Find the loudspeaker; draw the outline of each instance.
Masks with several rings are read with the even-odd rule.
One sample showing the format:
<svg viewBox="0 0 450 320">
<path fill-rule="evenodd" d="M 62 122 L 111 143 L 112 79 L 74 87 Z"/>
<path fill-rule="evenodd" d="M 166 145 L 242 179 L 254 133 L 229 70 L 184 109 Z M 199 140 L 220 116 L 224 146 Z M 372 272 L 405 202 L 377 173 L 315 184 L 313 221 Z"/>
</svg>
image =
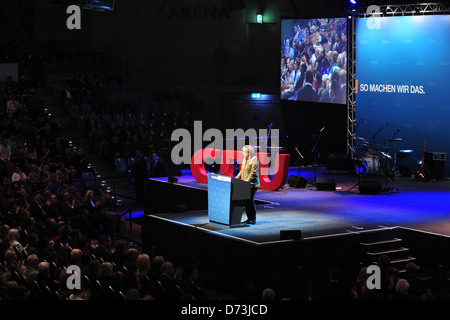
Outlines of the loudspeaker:
<svg viewBox="0 0 450 320">
<path fill-rule="evenodd" d="M 168 178 L 168 182 L 171 183 L 177 183 L 178 181 L 178 179 L 174 177 L 169 176 Z"/>
<path fill-rule="evenodd" d="M 305 188 L 307 184 L 307 180 L 304 178 L 300 176 L 295 175 L 291 175 L 288 179 L 288 183 L 290 187 L 299 188 Z"/>
<path fill-rule="evenodd" d="M 280 230 L 280 240 L 301 240 L 301 230 Z"/>
<path fill-rule="evenodd" d="M 361 180 L 359 183 L 359 192 L 362 194 L 379 194 L 381 191 L 381 184 L 379 181 L 373 180 Z"/>
<path fill-rule="evenodd" d="M 427 177 L 430 179 L 428 180 L 433 180 L 440 181 L 445 179 L 445 167 L 446 153 L 428 152 L 426 152 L 424 157 L 426 167 L 430 170 L 431 177 Z"/>
<path fill-rule="evenodd" d="M 342 153 L 329 153 L 327 159 L 327 168 L 326 168 L 328 172 L 332 171 L 341 172 L 349 172 L 352 168 L 352 162 L 350 156 L 350 155 Z"/>
<path fill-rule="evenodd" d="M 336 178 L 317 178 L 316 181 L 316 190 L 323 191 L 335 191 L 336 189 Z"/>
</svg>

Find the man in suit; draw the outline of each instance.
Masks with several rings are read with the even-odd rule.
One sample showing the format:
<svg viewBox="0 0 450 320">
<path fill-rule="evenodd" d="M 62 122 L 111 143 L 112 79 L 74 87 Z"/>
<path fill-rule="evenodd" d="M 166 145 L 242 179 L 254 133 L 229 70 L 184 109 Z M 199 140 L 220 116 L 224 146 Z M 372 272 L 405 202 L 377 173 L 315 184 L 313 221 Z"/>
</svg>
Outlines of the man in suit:
<svg viewBox="0 0 450 320">
<path fill-rule="evenodd" d="M 313 81 L 314 79 L 314 75 L 312 69 L 308 68 L 305 75 L 305 83 L 304 85 L 298 92 L 297 100 L 303 101 L 318 102 L 319 100 L 318 94 L 312 86 Z"/>
<path fill-rule="evenodd" d="M 251 199 L 247 200 L 245 205 L 246 211 L 247 219 L 246 223 L 252 224 L 256 224 L 256 207 L 254 201 L 255 194 L 260 185 L 259 174 L 259 161 L 255 154 L 254 148 L 249 145 L 245 145 L 242 150 L 244 154 L 244 159 L 240 171 L 236 177 L 238 179 L 247 181 L 251 183 Z"/>
<path fill-rule="evenodd" d="M 160 160 L 159 156 L 155 153 L 153 153 L 151 154 L 150 163 L 150 170 L 149 177 L 162 177 L 166 176 L 164 164 Z"/>
<path fill-rule="evenodd" d="M 307 69 L 307 65 L 304 61 L 302 62 L 301 63 L 299 68 L 300 74 L 298 78 L 297 78 L 293 88 L 294 93 L 292 97 L 289 98 L 289 100 L 297 100 L 298 94 L 299 89 L 300 89 L 303 87 L 305 78 L 305 74 Z"/>
<path fill-rule="evenodd" d="M 322 92 L 319 103 L 320 102 L 329 103 L 331 102 L 330 94 L 331 84 L 334 81 L 340 82 L 340 79 L 339 70 L 337 67 L 332 73 L 330 79 L 330 85 L 324 90 Z"/>
</svg>

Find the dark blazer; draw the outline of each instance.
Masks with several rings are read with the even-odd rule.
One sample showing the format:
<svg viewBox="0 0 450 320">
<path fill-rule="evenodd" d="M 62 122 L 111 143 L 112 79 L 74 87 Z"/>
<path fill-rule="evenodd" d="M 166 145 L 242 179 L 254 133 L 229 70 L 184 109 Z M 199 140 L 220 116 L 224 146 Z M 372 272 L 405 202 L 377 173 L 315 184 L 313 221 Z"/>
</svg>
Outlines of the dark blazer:
<svg viewBox="0 0 450 320">
<path fill-rule="evenodd" d="M 298 92 L 297 100 L 302 101 L 318 102 L 319 101 L 319 97 L 317 93 L 310 83 L 306 83 Z"/>
</svg>

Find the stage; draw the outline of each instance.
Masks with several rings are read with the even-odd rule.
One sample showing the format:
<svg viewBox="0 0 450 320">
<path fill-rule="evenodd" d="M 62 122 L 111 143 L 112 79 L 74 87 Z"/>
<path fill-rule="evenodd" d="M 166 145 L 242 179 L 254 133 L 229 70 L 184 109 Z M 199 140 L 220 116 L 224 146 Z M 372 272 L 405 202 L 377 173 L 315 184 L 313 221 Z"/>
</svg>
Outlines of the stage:
<svg viewBox="0 0 450 320">
<path fill-rule="evenodd" d="M 143 249 L 149 251 L 158 251 L 176 261 L 198 263 L 203 266 L 205 281 L 211 285 L 236 291 L 247 279 L 256 282 L 264 280 L 260 285 L 277 287 L 288 295 L 296 297 L 311 294 L 311 288 L 300 290 L 297 284 L 292 283 L 286 288 L 286 282 L 290 276 L 303 283 L 307 277 L 318 283 L 330 267 L 356 268 L 367 261 L 361 243 L 402 237 L 404 244 L 411 248 L 408 257 L 415 256 L 412 260 L 419 264 L 448 265 L 448 253 L 439 251 L 447 245 L 450 232 L 450 181 L 416 181 L 413 176 L 389 178 L 372 176 L 359 177 L 353 174 L 328 172 L 325 167 L 295 168 L 290 168 L 289 175 L 300 175 L 309 182 L 305 187 L 296 188 L 288 184 L 276 191 L 258 190 L 255 198 L 257 202 L 257 220 L 255 225 L 232 228 L 210 222 L 208 218 L 207 201 L 207 185 L 198 183 L 188 172 L 176 178 L 177 183 L 170 183 L 167 178 L 151 179 L 148 185 L 147 203 L 142 221 Z M 381 192 L 374 194 L 362 194 L 358 186 L 368 182 L 381 187 Z M 323 178 L 334 180 L 336 188 L 332 191 L 318 190 L 316 183 Z M 433 246 L 425 250 L 425 244 Z M 219 279 L 216 272 L 222 275 Z"/>
</svg>

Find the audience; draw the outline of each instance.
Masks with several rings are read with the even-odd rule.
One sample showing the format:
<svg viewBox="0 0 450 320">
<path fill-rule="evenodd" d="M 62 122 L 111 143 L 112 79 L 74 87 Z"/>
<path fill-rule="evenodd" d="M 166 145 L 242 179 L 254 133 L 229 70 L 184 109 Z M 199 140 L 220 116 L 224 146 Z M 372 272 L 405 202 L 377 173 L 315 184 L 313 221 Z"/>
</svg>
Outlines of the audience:
<svg viewBox="0 0 450 320">
<path fill-rule="evenodd" d="M 201 117 L 201 108 L 191 95 L 178 92 L 172 93 L 159 91 L 140 84 L 126 84 L 120 81 L 115 82 L 107 78 L 95 77 L 95 82 L 92 75 L 90 81 L 86 81 L 86 76 L 79 76 L 71 75 L 64 84 L 64 93 L 61 104 L 64 112 L 71 114 L 85 134 L 88 154 L 97 156 L 107 164 L 111 172 L 123 172 L 120 164 L 116 163 L 116 159 L 123 159 L 126 163 L 126 170 L 131 170 L 133 166 L 128 163 L 128 159 L 136 157 L 135 150 L 140 149 L 149 167 L 149 174 L 155 177 L 177 174 L 178 170 L 171 160 L 170 153 L 170 135 L 173 130 L 180 127 L 190 130 L 193 122 L 197 117 Z M 152 163 L 152 170 L 150 170 L 150 163 Z"/>
<path fill-rule="evenodd" d="M 287 100 L 322 102 L 344 104 L 346 100 L 346 74 L 342 73 L 342 77 L 337 77 L 336 82 L 329 80 L 334 71 L 338 74 L 346 70 L 347 42 L 347 35 L 346 18 L 335 18 L 331 19 L 304 19 L 296 21 L 292 29 L 284 30 L 283 43 L 281 49 L 281 98 Z M 308 94 L 300 92 L 306 86 L 311 86 L 307 88 Z M 305 72 L 311 72 L 314 76 L 305 77 Z M 326 97 L 322 91 L 327 88 Z M 313 83 L 313 78 L 320 80 Z"/>
<path fill-rule="evenodd" d="M 117 240 L 112 248 L 111 240 L 118 238 L 113 204 L 104 189 L 86 189 L 75 183 L 89 168 L 84 148 L 71 145 L 68 138 L 52 116 L 46 114 L 44 101 L 29 86 L 22 92 L 23 84 L 14 88 L 14 83 L 9 83 L 1 89 L 0 130 L 0 200 L 0 300 L 39 300 L 43 299 L 66 300 L 128 299 L 132 300 L 185 299 L 211 299 L 200 285 L 198 268 L 193 265 L 176 264 L 160 255 L 151 257 L 133 248 L 127 248 L 123 240 Z M 169 132 L 166 124 L 173 120 L 168 114 L 150 115 L 141 122 L 116 122 L 108 119 L 107 106 L 101 96 L 101 81 L 97 78 L 90 89 L 80 90 L 80 81 L 71 75 L 66 84 L 66 107 L 75 102 L 97 102 L 96 109 L 89 119 L 87 137 L 89 153 L 97 153 L 105 162 L 110 157 L 131 155 L 139 147 L 149 159 L 149 175 L 160 176 L 167 168 L 168 163 L 165 132 Z M 369 290 L 366 285 L 367 275 L 363 266 L 357 275 L 346 274 L 337 268 L 332 268 L 319 295 L 313 299 L 337 299 L 360 300 L 376 299 L 393 300 L 425 300 L 448 299 L 450 291 L 446 278 L 436 278 L 425 268 L 409 263 L 405 273 L 400 273 L 385 256 L 377 262 L 382 269 L 382 290 Z M 329 69 L 328 73 L 318 73 L 325 64 L 327 44 L 308 51 L 298 70 L 304 70 L 303 78 L 312 89 L 325 91 L 330 99 L 337 99 L 336 87 L 324 86 L 322 79 L 330 84 L 346 77 L 345 72 Z M 257 293 L 254 285 L 247 286 L 240 297 L 264 300 L 284 299 L 270 288 Z M 67 290 L 65 283 L 69 275 L 65 270 L 70 265 L 81 267 L 82 285 L 80 289 Z M 330 66 L 335 62 L 342 69 L 343 55 L 330 56 Z M 299 53 L 298 43 L 287 51 L 290 55 Z M 342 50 L 341 42 L 336 37 L 336 50 Z M 323 33 L 325 39 L 331 38 Z"/>
<path fill-rule="evenodd" d="M 163 291 L 162 289 L 162 293 L 161 300 L 177 300 L 182 298 L 183 293 L 178 284 L 177 278 L 175 276 L 175 269 L 174 264 L 170 261 L 164 261 L 161 267 L 159 276 L 156 280 L 161 284 Z"/>
<path fill-rule="evenodd" d="M 275 300 L 276 297 L 275 292 L 272 288 L 265 288 L 262 293 L 261 300 L 265 301 L 266 300 Z"/>
</svg>

